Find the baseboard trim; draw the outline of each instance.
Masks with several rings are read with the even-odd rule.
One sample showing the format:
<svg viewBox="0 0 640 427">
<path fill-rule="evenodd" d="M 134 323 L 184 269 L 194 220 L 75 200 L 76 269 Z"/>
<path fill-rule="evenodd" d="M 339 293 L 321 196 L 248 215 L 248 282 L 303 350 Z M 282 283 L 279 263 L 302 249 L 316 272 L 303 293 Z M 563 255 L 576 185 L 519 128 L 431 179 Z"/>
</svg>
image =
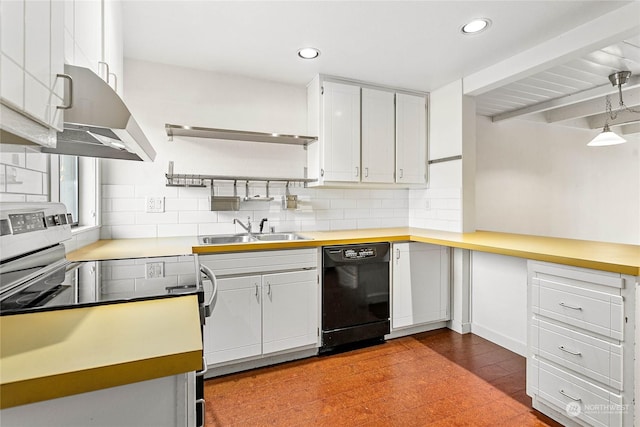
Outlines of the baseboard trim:
<svg viewBox="0 0 640 427">
<path fill-rule="evenodd" d="M 463 334 L 471 333 L 472 332 L 471 323 L 462 323 L 458 321 L 452 320 L 448 322 L 447 323 L 447 327 L 452 330 L 458 333 Z"/>
<path fill-rule="evenodd" d="M 526 342 L 520 342 L 514 339 L 472 322 L 471 327 L 472 333 L 490 341 L 513 352 L 525 357 L 527 356 L 527 347 Z"/>
<path fill-rule="evenodd" d="M 448 322 L 445 321 L 441 322 L 437 322 L 428 324 L 424 324 L 391 331 L 390 334 L 385 335 L 385 339 L 392 339 L 411 335 L 432 330 L 444 328 L 448 327 Z"/>
</svg>

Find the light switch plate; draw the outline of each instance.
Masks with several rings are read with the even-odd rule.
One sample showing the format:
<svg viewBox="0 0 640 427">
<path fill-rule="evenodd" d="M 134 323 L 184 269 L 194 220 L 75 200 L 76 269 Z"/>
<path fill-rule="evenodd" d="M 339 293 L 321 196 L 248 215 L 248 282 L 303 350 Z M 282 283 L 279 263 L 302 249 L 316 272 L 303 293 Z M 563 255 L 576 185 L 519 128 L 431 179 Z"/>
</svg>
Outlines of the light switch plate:
<svg viewBox="0 0 640 427">
<path fill-rule="evenodd" d="M 144 210 L 148 213 L 160 213 L 164 212 L 164 197 L 146 197 L 145 204 L 146 209 Z"/>
</svg>

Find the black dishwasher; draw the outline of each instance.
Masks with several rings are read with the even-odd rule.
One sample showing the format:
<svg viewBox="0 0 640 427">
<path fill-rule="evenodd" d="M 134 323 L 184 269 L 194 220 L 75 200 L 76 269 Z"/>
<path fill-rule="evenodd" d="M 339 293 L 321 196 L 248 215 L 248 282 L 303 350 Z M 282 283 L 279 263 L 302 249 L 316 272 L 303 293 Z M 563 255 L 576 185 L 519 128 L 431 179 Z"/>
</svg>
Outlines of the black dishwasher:
<svg viewBox="0 0 640 427">
<path fill-rule="evenodd" d="M 382 340 L 390 331 L 390 302 L 389 243 L 373 243 L 369 244 L 330 246 L 323 248 L 322 323 L 322 341 L 321 352 L 330 351 L 339 346 L 363 341 Z"/>
</svg>

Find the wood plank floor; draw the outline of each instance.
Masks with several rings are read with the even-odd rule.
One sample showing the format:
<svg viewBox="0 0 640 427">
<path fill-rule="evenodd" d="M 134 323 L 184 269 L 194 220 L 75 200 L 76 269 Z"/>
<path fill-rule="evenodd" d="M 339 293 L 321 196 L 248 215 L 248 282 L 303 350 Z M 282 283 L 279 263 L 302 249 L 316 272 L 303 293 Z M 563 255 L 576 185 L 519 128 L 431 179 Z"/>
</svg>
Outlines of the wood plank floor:
<svg viewBox="0 0 640 427">
<path fill-rule="evenodd" d="M 445 328 L 421 334 L 392 340 L 383 344 L 327 356 L 321 356 L 212 379 L 205 381 L 206 426 L 413 426 L 560 426 L 531 407 L 531 399 L 525 394 L 525 358 L 472 334 L 460 335 Z"/>
</svg>

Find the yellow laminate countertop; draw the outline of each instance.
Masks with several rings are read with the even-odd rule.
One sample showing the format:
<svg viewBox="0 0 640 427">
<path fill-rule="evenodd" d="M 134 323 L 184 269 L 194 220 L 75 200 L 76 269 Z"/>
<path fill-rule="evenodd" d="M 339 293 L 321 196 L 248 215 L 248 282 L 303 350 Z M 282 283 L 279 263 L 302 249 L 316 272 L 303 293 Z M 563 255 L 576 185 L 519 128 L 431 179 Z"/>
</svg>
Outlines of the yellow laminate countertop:
<svg viewBox="0 0 640 427">
<path fill-rule="evenodd" d="M 640 272 L 640 246 L 527 235 L 481 231 L 462 233 L 404 227 L 389 228 L 312 232 L 302 232 L 298 233 L 313 240 L 241 243 L 214 245 L 199 245 L 196 237 L 189 237 L 101 240 L 67 255 L 70 260 L 93 260 L 138 257 L 186 255 L 192 253 L 200 254 L 264 250 L 305 248 L 339 244 L 366 243 L 381 241 L 397 242 L 402 241 L 414 241 L 525 258 L 536 260 L 639 276 Z"/>
<path fill-rule="evenodd" d="M 187 295 L 174 297 L 69 309 L 0 316 L 0 409 L 167 376 L 202 369 L 202 347 L 197 295 Z"/>
</svg>

